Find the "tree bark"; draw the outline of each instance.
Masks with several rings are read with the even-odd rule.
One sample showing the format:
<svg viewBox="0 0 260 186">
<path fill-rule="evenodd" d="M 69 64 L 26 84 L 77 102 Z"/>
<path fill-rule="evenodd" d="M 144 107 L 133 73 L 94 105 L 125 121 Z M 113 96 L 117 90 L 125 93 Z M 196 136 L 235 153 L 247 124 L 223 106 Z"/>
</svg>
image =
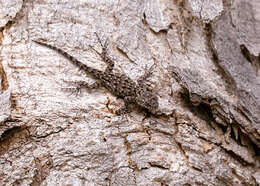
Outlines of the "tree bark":
<svg viewBox="0 0 260 186">
<path fill-rule="evenodd" d="M 215 0 L 134 0 L 106 0 L 102 1 L 88 0 L 77 1 L 55 0 L 36 1 L 30 0 L 0 0 L 0 71 L 1 77 L 0 112 L 0 185 L 139 185 L 260 185 L 260 179 L 260 80 L 260 4 L 258 0 Z M 152 74 L 148 81 L 153 92 L 157 94 L 159 99 L 159 109 L 153 114 L 133 106 L 131 113 L 121 116 L 116 116 L 115 111 L 123 105 L 123 101 L 113 96 L 108 90 L 101 88 L 95 90 L 81 89 L 78 95 L 74 91 L 76 82 L 83 81 L 93 84 L 94 79 L 78 69 L 66 59 L 54 51 L 36 44 L 32 40 L 42 41 L 62 49 L 89 66 L 103 71 L 106 65 L 90 46 L 100 51 L 101 47 L 95 33 L 100 36 L 102 42 L 108 41 L 108 52 L 115 62 L 114 72 L 123 73 L 135 81 L 144 74 L 146 69 L 154 65 Z"/>
</svg>

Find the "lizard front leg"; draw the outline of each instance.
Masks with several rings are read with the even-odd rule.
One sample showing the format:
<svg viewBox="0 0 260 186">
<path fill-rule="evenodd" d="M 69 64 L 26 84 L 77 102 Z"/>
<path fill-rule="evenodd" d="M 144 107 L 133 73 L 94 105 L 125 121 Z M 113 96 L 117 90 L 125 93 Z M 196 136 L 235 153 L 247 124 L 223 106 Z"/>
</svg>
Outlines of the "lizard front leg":
<svg viewBox="0 0 260 186">
<path fill-rule="evenodd" d="M 79 94 L 82 87 L 86 87 L 88 89 L 96 89 L 100 87 L 101 85 L 101 83 L 99 82 L 97 82 L 90 84 L 84 81 L 80 81 L 76 82 L 73 82 L 73 84 L 76 84 L 76 87 L 72 89 L 76 90 L 72 92 L 72 93 L 76 92 L 77 96 Z M 69 89 L 71 89 L 70 87 Z"/>
<path fill-rule="evenodd" d="M 118 115 L 123 115 L 128 113 L 132 111 L 129 109 L 129 105 L 135 102 L 135 97 L 133 96 L 126 96 L 125 98 L 124 96 L 124 101 L 125 105 L 121 108 L 115 111 L 117 112 L 114 112 Z"/>
</svg>

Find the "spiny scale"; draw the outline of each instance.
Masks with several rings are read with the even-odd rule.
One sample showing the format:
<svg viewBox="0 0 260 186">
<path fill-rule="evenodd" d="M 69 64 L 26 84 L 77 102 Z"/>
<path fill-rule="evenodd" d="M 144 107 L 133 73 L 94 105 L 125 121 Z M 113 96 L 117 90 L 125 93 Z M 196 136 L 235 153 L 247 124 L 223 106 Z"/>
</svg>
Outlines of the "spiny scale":
<svg viewBox="0 0 260 186">
<path fill-rule="evenodd" d="M 106 49 L 107 50 L 106 46 L 107 45 L 103 46 L 99 38 L 99 41 L 102 47 L 102 53 L 96 52 L 100 55 L 104 62 L 108 64 L 107 68 L 104 72 L 93 68 L 89 67 L 70 55 L 66 52 L 58 48 L 42 42 L 38 41 L 33 41 L 43 46 L 47 47 L 56 51 L 65 57 L 74 64 L 94 77 L 106 88 L 113 94 L 118 97 L 123 98 L 125 103 L 125 106 L 115 112 L 120 115 L 131 111 L 129 109 L 129 104 L 135 103 L 144 108 L 150 111 L 158 108 L 158 97 L 150 91 L 144 86 L 145 79 L 152 73 L 147 72 L 138 80 L 138 84 L 132 80 L 124 74 L 113 73 L 112 71 L 114 66 L 114 62 L 107 55 Z"/>
</svg>

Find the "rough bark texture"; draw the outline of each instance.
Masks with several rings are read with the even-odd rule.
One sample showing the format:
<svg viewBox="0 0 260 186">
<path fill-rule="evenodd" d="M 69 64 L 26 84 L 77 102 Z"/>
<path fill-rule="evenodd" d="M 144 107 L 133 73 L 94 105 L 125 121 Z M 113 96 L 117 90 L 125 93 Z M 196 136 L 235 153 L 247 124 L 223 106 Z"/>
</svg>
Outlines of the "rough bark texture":
<svg viewBox="0 0 260 186">
<path fill-rule="evenodd" d="M 72 1 L 64 0 L 0 0 L 0 71 L 1 77 L 0 112 L 0 185 L 122 185 L 260 185 L 260 179 L 260 40 L 260 0 L 185 0 L 105 0 L 101 1 L 91 0 Z M 109 37 L 109 53 L 115 62 L 115 71 L 124 73 L 135 80 L 142 75 L 147 67 L 155 65 L 153 74 L 149 81 L 153 89 L 159 97 L 159 109 L 157 113 L 149 115 L 135 107 L 132 113 L 122 116 L 115 116 L 114 111 L 121 107 L 123 102 L 112 95 L 106 89 L 90 90 L 82 89 L 79 95 L 72 94 L 70 88 L 76 87 L 71 83 L 83 80 L 92 83 L 93 79 L 80 71 L 67 60 L 53 51 L 35 44 L 32 40 L 43 40 L 66 51 L 88 65 L 103 70 L 105 66 L 104 62 L 90 49 L 89 44 L 101 50 L 94 32 L 98 33 L 104 42 Z"/>
</svg>

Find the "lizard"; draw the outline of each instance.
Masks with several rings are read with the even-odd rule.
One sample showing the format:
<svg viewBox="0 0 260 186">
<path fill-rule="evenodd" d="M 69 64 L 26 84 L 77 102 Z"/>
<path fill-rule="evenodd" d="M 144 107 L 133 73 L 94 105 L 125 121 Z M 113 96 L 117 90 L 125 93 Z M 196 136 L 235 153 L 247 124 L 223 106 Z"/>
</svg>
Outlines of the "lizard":
<svg viewBox="0 0 260 186">
<path fill-rule="evenodd" d="M 61 49 L 51 45 L 44 42 L 33 40 L 36 43 L 42 46 L 44 46 L 53 50 L 60 54 L 70 61 L 70 62 L 84 71 L 88 74 L 94 77 L 97 81 L 90 85 L 84 82 L 80 83 L 80 87 L 84 86 L 88 88 L 93 89 L 103 86 L 115 96 L 124 100 L 125 105 L 119 109 L 114 112 L 118 115 L 121 115 L 132 112 L 129 108 L 129 104 L 136 104 L 150 112 L 156 110 L 158 107 L 158 98 L 156 94 L 152 93 L 148 88 L 145 83 L 146 79 L 151 75 L 151 68 L 142 75 L 136 82 L 131 79 L 123 73 L 114 73 L 113 71 L 114 65 L 114 61 L 108 56 L 107 51 L 107 39 L 104 45 L 102 44 L 101 40 L 97 34 L 96 35 L 102 48 L 102 53 L 98 52 L 94 47 L 90 46 L 101 58 L 107 65 L 105 71 L 101 71 L 97 69 L 88 66 L 75 58 L 68 53 Z"/>
</svg>

